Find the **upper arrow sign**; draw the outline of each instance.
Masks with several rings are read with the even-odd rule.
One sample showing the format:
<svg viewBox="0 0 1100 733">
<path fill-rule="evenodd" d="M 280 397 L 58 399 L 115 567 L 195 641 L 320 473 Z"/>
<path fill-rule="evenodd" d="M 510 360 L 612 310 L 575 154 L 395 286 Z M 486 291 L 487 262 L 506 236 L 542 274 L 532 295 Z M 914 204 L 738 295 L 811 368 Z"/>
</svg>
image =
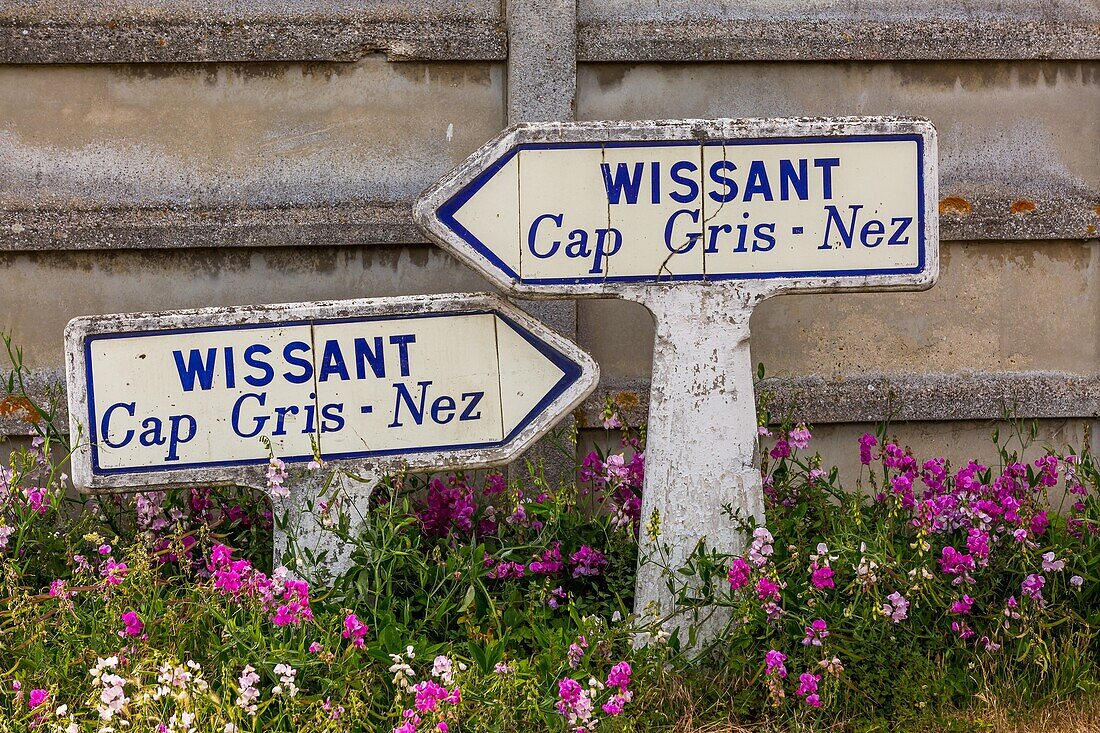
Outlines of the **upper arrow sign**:
<svg viewBox="0 0 1100 733">
<path fill-rule="evenodd" d="M 515 126 L 482 148 L 419 198 L 414 212 L 419 225 L 435 241 L 515 294 L 608 295 L 633 286 L 675 282 L 744 280 L 775 281 L 774 290 L 930 286 L 937 270 L 935 199 L 935 131 L 927 121 L 889 118 L 841 118 L 837 119 L 701 120 L 624 123 L 551 123 Z"/>
<path fill-rule="evenodd" d="M 269 454 L 260 438 L 268 438 L 276 456 L 286 461 L 310 461 L 317 454 L 326 461 L 392 463 L 423 470 L 482 467 L 505 462 L 544 433 L 595 388 L 599 371 L 589 355 L 495 295 L 477 294 L 399 298 L 78 318 L 67 327 L 72 433 L 86 438 L 74 457 L 74 481 L 83 488 L 108 489 L 154 484 L 235 481 L 255 485 Z"/>
</svg>

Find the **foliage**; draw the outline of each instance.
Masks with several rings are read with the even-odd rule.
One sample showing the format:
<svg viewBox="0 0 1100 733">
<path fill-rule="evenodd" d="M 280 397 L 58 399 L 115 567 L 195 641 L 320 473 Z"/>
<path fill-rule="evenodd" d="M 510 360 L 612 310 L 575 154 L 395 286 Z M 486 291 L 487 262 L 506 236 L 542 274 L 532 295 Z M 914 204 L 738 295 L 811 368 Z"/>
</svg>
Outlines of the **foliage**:
<svg viewBox="0 0 1100 733">
<path fill-rule="evenodd" d="M 864 473 L 848 489 L 807 450 L 813 435 L 802 424 L 761 432 L 767 523 L 740 516 L 748 539 L 744 553 L 729 557 L 701 545 L 684 568 L 666 568 L 684 612 L 713 606 L 727 622 L 716 643 L 704 647 L 674 618 L 638 618 L 631 614 L 644 473 L 644 435 L 628 427 L 610 402 L 603 421 L 619 450 L 590 452 L 578 468 L 577 483 L 550 487 L 536 465 L 522 482 L 498 475 L 391 476 L 373 485 L 319 463 L 293 470 L 273 456 L 268 475 L 271 504 L 247 489 L 193 488 L 111 497 L 75 497 L 67 488 L 60 432 L 44 428 L 29 447 L 14 449 L 0 476 L 0 731 L 79 731 L 487 731 L 659 729 L 734 722 L 790 729 L 896 730 L 949 728 L 958 712 L 985 696 L 1016 699 L 1023 705 L 1094 693 L 1098 677 L 1100 593 L 1099 468 L 1087 447 L 1025 463 L 1004 444 L 996 467 L 919 460 L 882 432 L 859 440 Z M 293 545 L 279 558 L 302 575 L 271 565 L 273 523 L 289 528 L 292 514 L 312 516 L 348 553 L 328 588 L 310 570 L 324 561 Z M 296 507 L 291 487 L 316 486 L 317 499 Z M 638 633 L 651 643 L 635 649 Z"/>
</svg>

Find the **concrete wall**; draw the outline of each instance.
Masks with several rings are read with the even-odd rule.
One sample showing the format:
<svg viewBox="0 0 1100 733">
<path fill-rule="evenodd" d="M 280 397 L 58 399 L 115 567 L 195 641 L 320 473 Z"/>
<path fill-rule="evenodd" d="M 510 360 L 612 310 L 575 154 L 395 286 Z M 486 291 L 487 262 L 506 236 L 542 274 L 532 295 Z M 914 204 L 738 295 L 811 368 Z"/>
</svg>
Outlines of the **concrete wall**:
<svg viewBox="0 0 1100 733">
<path fill-rule="evenodd" d="M 1100 414 L 1100 6 L 1090 0 L 931 2 L 827 0 L 807 6 L 772 0 L 512 0 L 507 1 L 217 0 L 202 7 L 178 0 L 12 1 L 0 3 L 0 328 L 14 332 L 42 390 L 60 382 L 63 325 L 78 314 L 488 288 L 487 282 L 423 241 L 408 213 L 417 193 L 509 123 L 523 120 L 863 114 L 927 115 L 940 131 L 942 274 L 939 285 L 925 293 L 784 296 L 762 304 L 752 320 L 753 359 L 766 364 L 775 412 L 813 421 L 837 461 L 867 424 L 892 416 L 898 433 L 926 451 L 975 452 L 1006 407 L 1041 420 L 1045 439 L 1080 438 L 1079 426 Z M 579 416 L 593 425 L 605 392 L 638 396 L 631 418 L 645 420 L 653 324 L 642 307 L 613 300 L 542 305 L 539 314 L 592 351 L 604 371 L 604 385 Z M 25 424 L 0 416 L 0 433 L 25 434 Z"/>
</svg>

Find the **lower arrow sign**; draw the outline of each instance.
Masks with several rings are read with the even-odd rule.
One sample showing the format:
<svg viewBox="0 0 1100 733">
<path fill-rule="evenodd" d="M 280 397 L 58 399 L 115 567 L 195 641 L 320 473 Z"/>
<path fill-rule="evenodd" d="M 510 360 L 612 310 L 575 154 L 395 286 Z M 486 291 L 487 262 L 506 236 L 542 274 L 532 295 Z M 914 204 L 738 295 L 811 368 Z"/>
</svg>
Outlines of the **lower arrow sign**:
<svg viewBox="0 0 1100 733">
<path fill-rule="evenodd" d="M 66 334 L 72 436 L 81 436 L 73 458 L 73 482 L 92 491 L 200 482 L 232 482 L 260 486 L 270 451 L 286 462 L 308 462 L 316 457 L 339 464 L 404 467 L 417 470 L 486 467 L 505 463 L 541 436 L 596 388 L 599 368 L 584 351 L 502 299 L 489 293 L 344 301 L 88 317 L 72 320 Z"/>
</svg>

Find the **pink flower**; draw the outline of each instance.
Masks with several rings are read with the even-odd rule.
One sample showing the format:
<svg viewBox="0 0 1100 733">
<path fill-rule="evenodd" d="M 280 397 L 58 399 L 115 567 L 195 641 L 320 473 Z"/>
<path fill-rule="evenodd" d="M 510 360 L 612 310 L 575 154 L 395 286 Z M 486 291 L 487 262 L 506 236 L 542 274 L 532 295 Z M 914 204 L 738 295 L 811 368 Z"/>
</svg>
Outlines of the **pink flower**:
<svg viewBox="0 0 1100 733">
<path fill-rule="evenodd" d="M 782 439 L 777 440 L 775 445 L 770 452 L 771 457 L 775 459 L 784 459 L 790 456 L 791 453 L 789 441 Z"/>
<path fill-rule="evenodd" d="M 765 675 L 777 674 L 780 678 L 786 678 L 788 673 L 784 663 L 788 657 L 784 654 L 774 649 L 766 652 L 765 657 L 766 668 Z"/>
<path fill-rule="evenodd" d="M 811 582 L 816 589 L 835 588 L 835 584 L 833 580 L 833 570 L 828 566 L 819 566 L 815 561 L 811 567 Z"/>
<path fill-rule="evenodd" d="M 28 696 L 28 709 L 34 709 L 46 702 L 49 694 L 47 690 L 41 689 L 32 689 Z"/>
<path fill-rule="evenodd" d="M 788 435 L 788 440 L 793 447 L 797 449 L 805 449 L 808 445 L 812 437 L 811 431 L 807 428 L 805 424 L 799 423 L 797 427 L 791 430 Z"/>
<path fill-rule="evenodd" d="M 728 574 L 728 581 L 733 591 L 739 590 L 749 584 L 750 580 L 751 568 L 746 560 L 742 558 L 736 558 L 733 562 Z"/>
<path fill-rule="evenodd" d="M 827 628 L 827 623 L 822 619 L 816 619 L 808 626 L 804 627 L 805 636 L 801 643 L 805 646 L 822 646 L 823 640 L 829 636 Z"/>
<path fill-rule="evenodd" d="M 860 454 L 860 460 L 863 465 L 869 465 L 872 460 L 872 454 L 871 449 L 879 444 L 877 440 L 872 434 L 865 434 L 859 438 Z"/>
<path fill-rule="evenodd" d="M 907 599 L 898 592 L 895 592 L 887 596 L 887 603 L 883 603 L 882 613 L 889 618 L 896 624 L 907 618 L 907 612 L 910 605 Z"/>
<path fill-rule="evenodd" d="M 761 601 L 777 601 L 780 596 L 780 588 L 778 584 L 766 576 L 762 576 L 758 581 L 756 585 L 756 590 L 758 597 Z"/>
<path fill-rule="evenodd" d="M 631 680 L 632 669 L 628 662 L 623 661 L 615 665 L 609 673 L 607 680 L 607 687 L 617 687 L 621 693 L 626 693 Z"/>
<path fill-rule="evenodd" d="M 962 615 L 969 614 L 974 603 L 974 599 L 968 595 L 964 594 L 961 600 L 954 602 L 950 608 L 950 612 L 953 614 Z"/>
<path fill-rule="evenodd" d="M 1042 554 L 1042 570 L 1045 572 L 1058 572 L 1064 569 L 1065 565 L 1064 560 L 1056 560 L 1054 551 L 1050 551 Z"/>
<path fill-rule="evenodd" d="M 135 611 L 130 611 L 121 615 L 121 620 L 123 621 L 125 628 L 124 632 L 126 636 L 135 637 L 140 636 L 143 630 L 145 625 L 138 615 Z"/>
<path fill-rule="evenodd" d="M 362 648 L 366 645 L 364 638 L 369 631 L 369 627 L 358 620 L 355 614 L 348 614 L 344 621 L 344 629 L 342 633 L 343 637 L 351 640 L 353 645 L 357 648 Z"/>
</svg>

